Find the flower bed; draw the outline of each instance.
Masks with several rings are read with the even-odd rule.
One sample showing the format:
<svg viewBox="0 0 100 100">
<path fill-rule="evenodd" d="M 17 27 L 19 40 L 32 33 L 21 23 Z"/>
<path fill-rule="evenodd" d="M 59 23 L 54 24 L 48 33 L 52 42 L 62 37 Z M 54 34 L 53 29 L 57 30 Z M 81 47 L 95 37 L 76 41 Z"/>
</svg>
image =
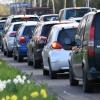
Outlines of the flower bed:
<svg viewBox="0 0 100 100">
<path fill-rule="evenodd" d="M 1 75 L 0 75 L 0 79 L 3 79 L 1 80 L 0 81 L 0 100 L 57 100 L 57 98 L 55 96 L 51 95 L 47 92 L 46 87 L 45 88 L 44 84 L 40 84 L 40 85 L 37 84 L 33 81 L 28 80 L 28 79 L 25 75 L 21 74 L 21 72 L 16 69 L 11 67 L 12 66 L 8 66 L 5 62 L 1 61 L 0 62 L 0 73 L 1 73 L 1 68 L 4 73 L 2 73 L 2 75 Z M 1 76 L 6 72 L 5 78 Z M 15 71 L 16 71 L 16 73 L 14 72 L 14 74 L 11 72 Z M 8 75 L 7 73 L 8 71 L 9 73 Z M 3 70 L 4 68 L 5 72 Z M 7 74 L 7 79 L 6 77 Z"/>
</svg>

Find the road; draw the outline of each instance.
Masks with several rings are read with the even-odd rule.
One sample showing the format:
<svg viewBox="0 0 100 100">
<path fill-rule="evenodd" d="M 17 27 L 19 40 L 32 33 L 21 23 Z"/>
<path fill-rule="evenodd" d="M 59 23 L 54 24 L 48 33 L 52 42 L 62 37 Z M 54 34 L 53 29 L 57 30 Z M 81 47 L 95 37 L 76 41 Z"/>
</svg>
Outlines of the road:
<svg viewBox="0 0 100 100">
<path fill-rule="evenodd" d="M 100 100 L 100 88 L 99 86 L 97 87 L 96 88 L 94 92 L 95 93 L 84 93 L 82 90 L 82 84 L 81 81 L 79 86 L 71 87 L 70 88 L 69 82 L 69 78 L 68 80 L 67 75 L 60 75 L 59 74 L 58 79 L 54 79 L 52 80 L 47 76 L 43 76 L 42 69 L 35 69 L 27 65 L 26 60 L 24 62 L 20 63 L 17 62 L 12 59 L 14 58 L 8 58 L 4 56 L 3 55 L 0 51 L 0 58 L 4 60 L 10 64 L 11 65 L 19 69 L 23 72 L 28 74 L 32 73 L 31 79 L 35 80 L 38 83 L 44 82 L 47 86 L 47 87 L 50 91 L 51 92 L 52 92 L 59 97 L 59 100 Z"/>
</svg>

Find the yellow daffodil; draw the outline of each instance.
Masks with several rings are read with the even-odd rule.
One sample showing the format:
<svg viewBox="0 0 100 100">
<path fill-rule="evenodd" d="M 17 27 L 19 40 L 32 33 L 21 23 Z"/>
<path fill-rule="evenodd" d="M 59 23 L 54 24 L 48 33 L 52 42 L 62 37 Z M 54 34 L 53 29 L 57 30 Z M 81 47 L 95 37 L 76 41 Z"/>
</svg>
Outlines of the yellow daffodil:
<svg viewBox="0 0 100 100">
<path fill-rule="evenodd" d="M 11 100 L 17 100 L 18 99 L 16 95 L 13 95 L 11 98 Z"/>
<path fill-rule="evenodd" d="M 47 93 L 45 89 L 41 89 L 40 93 L 43 98 L 47 98 Z"/>
<path fill-rule="evenodd" d="M 36 91 L 31 93 L 31 97 L 38 97 L 39 95 L 40 94 Z"/>
<path fill-rule="evenodd" d="M 25 96 L 23 96 L 23 100 L 27 100 L 27 97 Z"/>
<path fill-rule="evenodd" d="M 4 97 L 0 100 L 6 100 Z"/>
<path fill-rule="evenodd" d="M 6 100 L 10 100 L 10 96 L 6 96 Z"/>
</svg>

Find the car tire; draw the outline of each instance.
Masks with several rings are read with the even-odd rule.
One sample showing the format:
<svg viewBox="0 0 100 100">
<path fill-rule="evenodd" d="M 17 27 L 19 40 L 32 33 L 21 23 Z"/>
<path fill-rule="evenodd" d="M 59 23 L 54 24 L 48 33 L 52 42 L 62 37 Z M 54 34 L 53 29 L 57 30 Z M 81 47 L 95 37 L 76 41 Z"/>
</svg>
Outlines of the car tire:
<svg viewBox="0 0 100 100">
<path fill-rule="evenodd" d="M 69 67 L 69 76 L 70 86 L 77 86 L 79 83 L 79 81 L 74 78 L 74 76 L 71 65 Z"/>
<path fill-rule="evenodd" d="M 93 92 L 93 88 L 92 83 L 89 79 L 88 81 L 87 75 L 84 69 L 83 70 L 83 91 L 89 93 Z"/>
<path fill-rule="evenodd" d="M 40 68 L 40 61 L 35 59 L 34 54 L 33 55 L 33 66 L 36 70 L 36 68 Z"/>
<path fill-rule="evenodd" d="M 44 77 L 45 75 L 49 75 L 49 71 L 43 68 L 43 73 Z"/>
<path fill-rule="evenodd" d="M 18 50 L 17 52 L 17 60 L 18 62 L 22 62 L 23 61 L 23 57 L 19 55 Z"/>
<path fill-rule="evenodd" d="M 17 60 L 17 58 L 15 54 L 15 50 L 13 50 L 13 59 L 16 60 Z"/>
<path fill-rule="evenodd" d="M 50 60 L 51 59 L 48 59 L 49 67 L 49 75 L 51 79 L 56 79 L 57 77 L 57 75 L 55 71 L 52 71 Z"/>
<path fill-rule="evenodd" d="M 32 60 L 31 62 L 30 60 L 28 50 L 27 53 L 27 62 L 28 66 L 32 66 L 33 64 Z"/>
<path fill-rule="evenodd" d="M 33 62 L 28 59 L 27 60 L 28 66 L 32 66 L 33 64 Z"/>
<path fill-rule="evenodd" d="M 8 49 L 7 51 L 7 57 L 11 57 L 12 55 L 12 54 Z"/>
<path fill-rule="evenodd" d="M 4 56 L 6 56 L 7 53 L 4 49 L 3 54 L 4 52 Z"/>
</svg>

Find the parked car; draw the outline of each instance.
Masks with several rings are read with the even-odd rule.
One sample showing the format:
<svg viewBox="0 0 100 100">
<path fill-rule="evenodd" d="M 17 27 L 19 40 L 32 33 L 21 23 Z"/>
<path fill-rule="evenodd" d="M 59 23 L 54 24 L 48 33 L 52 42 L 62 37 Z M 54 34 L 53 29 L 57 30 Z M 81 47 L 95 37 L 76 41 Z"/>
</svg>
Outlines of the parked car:
<svg viewBox="0 0 100 100">
<path fill-rule="evenodd" d="M 5 24 L 5 29 L 4 30 L 6 31 L 11 23 L 15 22 L 26 21 L 34 21 L 38 22 L 39 21 L 39 17 L 36 15 L 12 15 L 8 16 L 8 17 Z"/>
<path fill-rule="evenodd" d="M 0 47 L 2 50 L 2 40 L 4 32 L 4 30 L 5 20 L 0 20 Z"/>
<path fill-rule="evenodd" d="M 100 11 L 98 12 L 91 12 L 85 15 L 81 21 L 79 25 L 79 29 L 75 37 L 76 44 L 72 49 L 71 59 L 69 60 L 70 68 L 69 66 L 70 70 L 70 84 L 71 86 L 75 86 L 76 84 L 76 87 L 79 83 L 79 80 L 83 80 L 83 91 L 86 92 L 92 92 L 94 87 L 95 87 L 94 84 L 100 83 L 100 59 L 99 61 L 100 57 L 100 27 L 99 29 L 100 21 Z"/>
<path fill-rule="evenodd" d="M 77 30 L 78 26 L 78 23 L 74 22 L 70 22 L 72 23 L 62 24 L 54 25 L 52 28 L 50 33 L 48 39 L 47 43 L 42 52 L 43 64 L 44 65 L 43 68 L 43 75 L 47 75 L 49 74 L 52 79 L 55 78 L 56 78 L 56 74 L 58 73 L 69 72 L 69 64 L 68 62 L 69 56 L 71 52 L 72 45 L 74 45 L 75 34 Z"/>
<path fill-rule="evenodd" d="M 45 15 L 41 15 L 40 17 L 40 21 L 53 21 L 58 20 L 58 14 L 47 14 Z"/>
<path fill-rule="evenodd" d="M 4 55 L 5 55 L 9 56 L 7 57 L 12 56 L 13 49 L 14 45 L 14 39 L 16 35 L 16 33 L 19 28 L 23 22 L 15 22 L 11 24 L 10 24 L 8 29 L 6 33 L 3 38 L 2 48 L 3 50 Z"/>
<path fill-rule="evenodd" d="M 67 20 L 71 18 L 71 21 L 72 19 L 78 21 L 76 22 L 80 22 L 80 21 L 85 14 L 93 10 L 91 9 L 93 8 L 87 7 L 72 7 L 70 8 L 65 8 L 60 10 L 59 13 L 59 19 L 60 21 L 65 20 Z"/>
<path fill-rule="evenodd" d="M 28 65 L 33 65 L 34 69 L 35 68 L 42 66 L 42 53 L 41 55 L 44 46 L 46 42 L 50 31 L 52 26 L 60 22 L 56 21 L 50 21 L 52 22 L 48 21 L 50 22 L 40 22 L 37 26 L 35 30 L 35 32 L 33 36 L 27 46 L 28 48 L 27 57 L 28 61 Z"/>
<path fill-rule="evenodd" d="M 14 40 L 14 44 L 13 55 L 15 61 L 17 59 L 18 62 L 22 61 L 25 56 L 26 58 L 27 54 L 27 44 L 32 36 L 32 35 L 34 32 L 34 30 L 37 24 L 37 22 L 32 21 L 28 21 L 24 23 L 23 23 L 21 27 L 19 29 L 16 34 L 16 36 Z"/>
</svg>

